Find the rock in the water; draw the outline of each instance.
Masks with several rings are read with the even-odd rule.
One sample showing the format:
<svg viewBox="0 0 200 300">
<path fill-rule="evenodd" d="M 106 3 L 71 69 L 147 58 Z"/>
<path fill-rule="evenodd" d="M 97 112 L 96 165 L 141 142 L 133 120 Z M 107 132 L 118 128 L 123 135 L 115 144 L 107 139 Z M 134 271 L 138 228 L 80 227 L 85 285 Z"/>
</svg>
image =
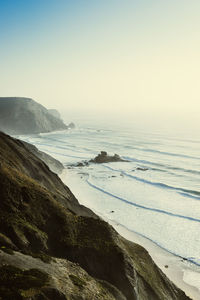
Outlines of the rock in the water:
<svg viewBox="0 0 200 300">
<path fill-rule="evenodd" d="M 68 124 L 68 128 L 70 129 L 74 129 L 76 127 L 74 123 L 72 122 Z"/>
<path fill-rule="evenodd" d="M 95 163 L 99 164 L 101 163 L 118 162 L 126 162 L 128 161 L 123 159 L 117 154 L 112 155 L 114 156 L 109 156 L 106 151 L 101 151 L 95 158 L 88 161 L 85 160 L 71 165 L 73 167 L 80 167 L 89 166 L 90 163 Z"/>
<path fill-rule="evenodd" d="M 57 130 L 63 130 L 68 128 L 61 119 L 56 117 L 49 112 L 45 107 L 33 100 L 28 98 L 12 97 L 5 97 L 7 98 L 0 97 L 0 130 L 13 135 L 18 134 L 31 134 L 49 132 Z"/>
<path fill-rule="evenodd" d="M 76 164 L 77 167 L 81 167 L 85 166 L 84 162 L 80 162 Z"/>
<path fill-rule="evenodd" d="M 141 167 L 137 167 L 136 170 L 143 171 L 147 171 L 149 169 L 147 168 Z"/>
<path fill-rule="evenodd" d="M 93 159 L 88 162 L 97 163 L 101 163 L 116 162 L 124 162 L 128 161 L 123 159 L 117 154 L 112 155 L 114 156 L 109 156 L 106 151 L 101 151 L 101 153 L 97 155 L 97 156 Z"/>
</svg>

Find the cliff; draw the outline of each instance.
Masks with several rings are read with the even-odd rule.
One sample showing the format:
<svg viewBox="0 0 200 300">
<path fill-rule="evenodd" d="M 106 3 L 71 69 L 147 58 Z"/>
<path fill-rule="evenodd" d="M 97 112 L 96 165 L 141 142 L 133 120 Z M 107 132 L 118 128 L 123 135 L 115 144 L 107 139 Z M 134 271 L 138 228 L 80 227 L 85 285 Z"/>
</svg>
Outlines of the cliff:
<svg viewBox="0 0 200 300">
<path fill-rule="evenodd" d="M 59 119 L 61 119 L 61 116 L 59 112 L 55 109 L 48 109 L 48 112 L 55 117 Z"/>
<path fill-rule="evenodd" d="M 0 97 L 0 130 L 5 132 L 9 134 L 31 134 L 47 132 L 58 130 L 63 130 L 68 128 L 68 126 L 64 124 L 62 120 L 51 113 L 44 107 L 35 101 L 31 99 L 27 98 L 11 97 L 5 97 L 7 98 Z"/>
<path fill-rule="evenodd" d="M 57 300 L 94 300 L 98 299 L 115 300 L 183 300 L 190 299 L 171 282 L 167 278 L 152 260 L 147 251 L 139 245 L 132 243 L 119 236 L 113 228 L 84 206 L 80 205 L 68 187 L 64 185 L 57 175 L 51 172 L 47 165 L 37 157 L 20 141 L 0 133 L 0 278 L 0 299 L 6 300 L 17 299 L 37 300 L 42 299 Z"/>
<path fill-rule="evenodd" d="M 61 174 L 64 168 L 63 164 L 59 161 L 54 158 L 46 153 L 42 151 L 38 150 L 38 148 L 33 145 L 28 143 L 24 141 L 21 141 L 25 146 L 27 149 L 44 162 L 49 167 L 52 172 L 59 174 Z"/>
</svg>

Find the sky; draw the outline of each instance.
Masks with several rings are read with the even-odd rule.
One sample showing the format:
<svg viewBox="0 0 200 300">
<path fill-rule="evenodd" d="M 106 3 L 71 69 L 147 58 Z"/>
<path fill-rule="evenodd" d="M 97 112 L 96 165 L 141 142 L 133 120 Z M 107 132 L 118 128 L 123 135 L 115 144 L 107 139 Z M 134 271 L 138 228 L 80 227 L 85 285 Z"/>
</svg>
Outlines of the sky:
<svg viewBox="0 0 200 300">
<path fill-rule="evenodd" d="M 198 118 L 200 111 L 200 0 L 70 0 L 0 0 L 0 96 L 20 96 L 29 97 L 49 108 L 56 108 L 61 110 L 94 111 L 101 113 L 135 116 L 149 115 L 162 118 L 167 115 L 175 120 L 187 115 L 187 122 L 195 122 L 195 126 L 199 126 Z"/>
</svg>

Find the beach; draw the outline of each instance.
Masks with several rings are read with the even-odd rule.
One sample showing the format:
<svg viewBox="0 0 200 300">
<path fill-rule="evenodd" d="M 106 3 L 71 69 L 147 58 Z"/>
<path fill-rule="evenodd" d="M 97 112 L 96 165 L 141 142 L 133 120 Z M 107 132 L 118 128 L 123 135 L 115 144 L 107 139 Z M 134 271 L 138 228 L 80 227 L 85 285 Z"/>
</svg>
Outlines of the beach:
<svg viewBox="0 0 200 300">
<path fill-rule="evenodd" d="M 60 176 L 64 183 L 66 183 L 77 198 L 81 204 L 91 209 L 102 218 L 115 228 L 116 231 L 122 236 L 128 240 L 138 244 L 142 246 L 147 250 L 154 261 L 170 280 L 186 293 L 186 295 L 190 297 L 194 300 L 200 300 L 200 279 L 200 269 L 192 263 L 187 261 L 180 257 L 172 254 L 165 250 L 146 238 L 136 233 L 128 231 L 124 226 L 113 220 L 114 216 L 109 218 L 104 215 L 98 211 L 95 210 L 95 200 L 96 194 L 89 189 L 87 189 L 83 182 L 81 177 L 72 176 L 67 168 Z"/>
</svg>

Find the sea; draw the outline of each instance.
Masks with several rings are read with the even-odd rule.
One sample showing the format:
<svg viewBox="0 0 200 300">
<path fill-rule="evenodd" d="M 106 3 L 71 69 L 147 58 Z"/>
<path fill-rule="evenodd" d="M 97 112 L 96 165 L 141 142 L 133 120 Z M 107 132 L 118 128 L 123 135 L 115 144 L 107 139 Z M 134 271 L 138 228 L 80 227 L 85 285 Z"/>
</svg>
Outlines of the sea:
<svg viewBox="0 0 200 300">
<path fill-rule="evenodd" d="M 34 145 L 62 162 L 65 168 L 61 176 L 62 180 L 67 184 L 80 202 L 88 206 L 99 215 L 106 219 L 121 225 L 127 230 L 135 233 L 149 240 L 169 252 L 180 257 L 194 265 L 200 266 L 200 138 L 156 131 L 138 130 L 131 127 L 109 126 L 89 121 L 77 124 L 75 129 L 31 135 L 17 136 Z M 118 154 L 127 162 L 115 162 L 100 164 L 92 164 L 80 167 L 75 166 L 78 162 L 87 161 L 95 157 L 101 151 L 106 151 L 109 155 Z"/>
</svg>

